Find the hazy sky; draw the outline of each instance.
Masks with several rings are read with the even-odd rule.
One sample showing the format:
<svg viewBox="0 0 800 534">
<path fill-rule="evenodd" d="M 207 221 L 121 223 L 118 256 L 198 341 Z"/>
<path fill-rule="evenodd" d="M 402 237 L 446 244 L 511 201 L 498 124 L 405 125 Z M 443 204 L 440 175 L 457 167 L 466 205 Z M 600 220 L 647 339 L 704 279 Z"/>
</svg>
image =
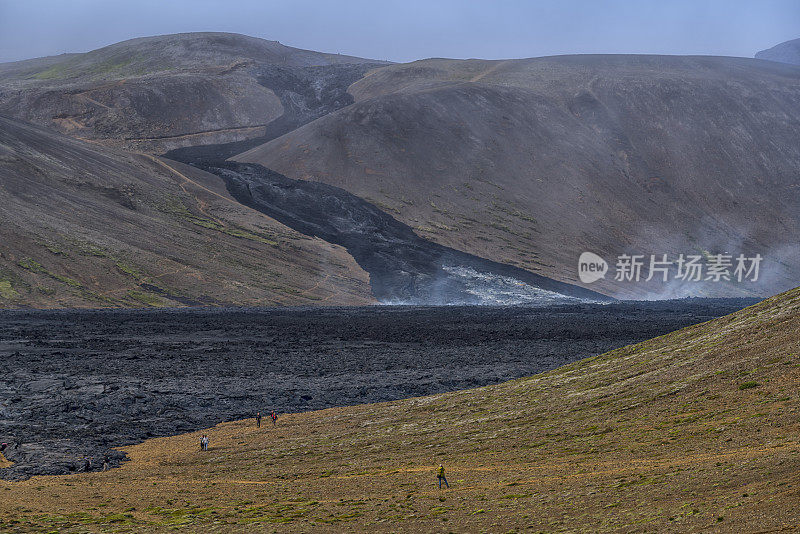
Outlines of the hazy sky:
<svg viewBox="0 0 800 534">
<path fill-rule="evenodd" d="M 126 1 L 104 0 L 0 0 L 0 62 L 71 52 L 82 52 L 133 37 L 191 31 L 228 31 L 277 40 L 291 46 L 402 62 L 426 57 L 483 58 L 510 58 L 572 53 L 632 53 L 729 55 L 752 57 L 754 52 L 800 36 L 800 0 L 460 0 L 339 0 L 335 1 L 289 0 L 146 0 Z"/>
</svg>

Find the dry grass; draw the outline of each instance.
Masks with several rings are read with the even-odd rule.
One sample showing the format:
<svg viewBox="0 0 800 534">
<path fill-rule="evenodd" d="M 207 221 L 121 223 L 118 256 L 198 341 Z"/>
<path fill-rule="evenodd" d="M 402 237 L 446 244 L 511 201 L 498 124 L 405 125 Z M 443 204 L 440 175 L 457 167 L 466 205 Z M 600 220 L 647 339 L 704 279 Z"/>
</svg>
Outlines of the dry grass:
<svg viewBox="0 0 800 534">
<path fill-rule="evenodd" d="M 184 529 L 202 531 L 321 531 L 328 530 L 496 532 L 521 531 L 761 531 L 796 530 L 800 521 L 800 433 L 798 386 L 800 375 L 800 291 L 795 290 L 733 315 L 570 365 L 548 373 L 489 387 L 396 402 L 327 410 L 281 417 L 278 428 L 256 429 L 252 420 L 227 423 L 210 429 L 211 451 L 199 452 L 199 433 L 156 439 L 126 449 L 132 460 L 122 468 L 103 473 L 57 477 L 38 477 L 22 483 L 0 482 L 0 530 L 116 531 Z M 439 491 L 435 484 L 435 466 L 444 462 L 452 489 Z M 739 389 L 747 381 L 758 386 Z"/>
</svg>

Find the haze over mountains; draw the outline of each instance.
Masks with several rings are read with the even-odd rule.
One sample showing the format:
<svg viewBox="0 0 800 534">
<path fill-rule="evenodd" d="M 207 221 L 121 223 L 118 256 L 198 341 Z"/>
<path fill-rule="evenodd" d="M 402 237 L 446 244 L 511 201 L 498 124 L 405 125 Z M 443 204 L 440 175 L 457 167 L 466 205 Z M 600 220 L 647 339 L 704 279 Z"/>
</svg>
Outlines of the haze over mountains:
<svg viewBox="0 0 800 534">
<path fill-rule="evenodd" d="M 497 61 L 434 59 L 394 65 L 358 58 L 301 50 L 246 36 L 208 33 L 139 38 L 95 51 L 0 65 L 0 114 L 15 118 L 3 120 L 2 193 L 14 197 L 16 207 L 3 210 L 4 227 L 17 229 L 2 248 L 8 288 L 1 305 L 90 305 L 76 287 L 51 288 L 64 294 L 61 300 L 33 293 L 38 285 L 19 264 L 29 258 L 41 265 L 51 252 L 36 243 L 84 237 L 92 203 L 118 194 L 134 205 L 154 206 L 155 198 L 184 193 L 164 165 L 130 151 L 156 155 L 187 146 L 169 156 L 194 164 L 227 158 L 259 165 L 293 179 L 322 182 L 361 198 L 430 242 L 561 282 L 577 285 L 577 256 L 585 250 L 596 252 L 612 263 L 618 254 L 761 254 L 765 259 L 760 284 L 619 284 L 610 276 L 588 287 L 614 297 L 659 297 L 691 295 L 768 295 L 795 286 L 800 266 L 796 237 L 800 228 L 800 67 L 747 58 L 660 56 L 569 56 Z M 246 250 L 254 241 L 230 231 L 233 220 L 213 222 L 223 214 L 203 215 L 208 198 L 186 191 L 184 220 L 153 215 L 138 236 L 132 229 L 143 222 L 130 222 L 125 234 L 116 225 L 127 208 L 119 204 L 93 215 L 93 242 L 115 242 L 114 253 L 135 257 L 170 232 L 201 232 L 216 251 L 208 254 L 195 244 L 185 252 L 210 263 L 195 266 L 197 273 L 216 272 L 201 291 L 190 279 L 146 294 L 173 302 L 168 295 L 222 304 L 303 303 L 292 291 L 315 286 L 313 272 L 324 272 L 329 288 L 314 296 L 335 304 L 371 301 L 364 271 L 341 249 L 301 235 L 264 216 L 226 199 L 225 209 L 241 214 L 243 231 L 258 235 L 257 223 L 304 246 Z M 34 189 L 55 176 L 71 176 L 55 188 L 69 187 L 72 206 L 45 230 L 30 223 L 53 217 L 47 202 L 20 194 L 24 186 Z M 83 257 L 65 255 L 45 269 L 48 273 L 80 281 Z M 282 294 L 271 285 L 251 292 L 260 268 L 282 273 L 293 280 Z M 138 179 L 135 185 L 119 183 L 98 163 L 101 157 L 135 169 L 114 171 Z M 190 167 L 179 167 L 220 195 L 227 196 L 222 180 Z M 171 245 L 180 250 L 190 241 L 165 238 L 156 254 L 167 256 Z M 180 270 L 189 260 L 176 252 L 169 265 Z M 101 290 L 120 282 L 94 275 Z M 241 291 L 210 290 L 223 280 Z M 103 303 L 95 298 L 96 305 L 135 305 L 130 299 Z M 126 289 L 141 293 L 144 275 Z M 247 268 L 222 269 L 236 258 Z M 315 265 L 325 253 L 337 259 Z M 49 131 L 21 124 L 19 120 L 35 123 Z M 54 132 L 93 142 L 72 141 Z M 53 193 L 53 206 L 64 197 Z"/>
</svg>

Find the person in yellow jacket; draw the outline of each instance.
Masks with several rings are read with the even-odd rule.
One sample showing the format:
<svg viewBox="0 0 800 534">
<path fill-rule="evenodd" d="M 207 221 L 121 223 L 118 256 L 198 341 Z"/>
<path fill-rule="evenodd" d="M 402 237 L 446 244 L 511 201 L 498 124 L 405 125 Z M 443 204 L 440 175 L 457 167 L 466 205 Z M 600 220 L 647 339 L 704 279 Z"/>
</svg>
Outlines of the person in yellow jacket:
<svg viewBox="0 0 800 534">
<path fill-rule="evenodd" d="M 437 471 L 437 476 L 439 487 L 439 489 L 441 489 L 443 481 L 446 486 L 448 488 L 449 488 L 449 484 L 445 476 L 445 472 L 444 468 L 442 464 L 441 463 Z"/>
</svg>

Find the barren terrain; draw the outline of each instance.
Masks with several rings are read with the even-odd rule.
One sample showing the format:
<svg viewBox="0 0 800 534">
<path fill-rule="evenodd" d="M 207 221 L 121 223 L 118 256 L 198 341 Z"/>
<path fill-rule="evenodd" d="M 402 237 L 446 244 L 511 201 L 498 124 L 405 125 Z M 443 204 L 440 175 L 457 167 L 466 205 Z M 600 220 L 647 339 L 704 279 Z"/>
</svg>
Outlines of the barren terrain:
<svg viewBox="0 0 800 534">
<path fill-rule="evenodd" d="M 187 163 L 224 166 L 223 158 L 264 166 L 265 172 L 336 187 L 354 195 L 435 245 L 503 266 L 516 279 L 549 279 L 548 285 L 577 284 L 577 257 L 586 250 L 602 255 L 612 266 L 610 275 L 586 288 L 617 298 L 670 298 L 688 296 L 768 296 L 795 286 L 800 264 L 800 250 L 792 237 L 800 232 L 799 186 L 800 67 L 758 59 L 700 56 L 584 55 L 489 61 L 436 59 L 396 64 L 290 48 L 273 41 L 226 33 L 192 33 L 134 39 L 89 52 L 0 65 L 0 112 L 80 139 L 127 150 L 112 159 L 163 155 Z M 686 283 L 675 281 L 626 282 L 613 277 L 616 258 L 622 254 L 665 255 L 675 262 L 679 255 L 764 257 L 757 282 Z M 274 285 L 249 302 L 239 293 L 234 303 L 304 303 L 306 298 L 293 298 Z M 332 247 L 344 269 L 363 281 L 366 276 L 342 250 Z M 317 288 L 317 277 L 301 271 L 289 291 Z M 204 266 L 211 271 L 231 271 L 224 262 L 248 263 L 224 254 Z M 362 288 L 337 280 L 350 302 Z M 39 306 L 49 298 L 26 295 L 17 304 Z M 40 180 L 30 169 L 11 169 L 22 180 Z M 42 151 L 48 140 L 28 139 L 30 151 Z M 249 294 L 254 280 L 232 276 Z M 47 206 L 30 210 L 31 216 L 48 219 Z M 316 198 L 312 212 L 326 209 L 325 198 Z M 786 42 L 772 51 L 794 51 L 795 42 Z M 373 278 L 370 297 L 382 298 Z M 217 221 L 204 215 L 202 224 L 218 227 Z M 110 179 L 101 172 L 94 172 L 95 183 Z M 78 170 L 74 162 L 62 161 L 70 173 Z M 328 272 L 329 262 L 321 261 L 318 270 Z M 116 290 L 116 285 L 98 281 L 101 287 Z M 43 173 L 65 173 L 42 166 Z"/>
<path fill-rule="evenodd" d="M 257 163 L 289 177 L 317 181 L 341 187 L 369 201 L 437 243 L 569 283 L 577 283 L 576 261 L 582 251 L 594 251 L 612 264 L 620 254 L 762 254 L 766 274 L 755 284 L 626 283 L 609 276 L 591 288 L 616 297 L 707 295 L 771 295 L 795 286 L 800 254 L 792 237 L 800 232 L 798 196 L 800 169 L 800 67 L 746 58 L 669 56 L 579 55 L 500 61 L 432 59 L 374 69 L 348 89 L 356 102 L 234 158 L 239 161 Z"/>
<path fill-rule="evenodd" d="M 152 440 L 125 449 L 132 460 L 109 472 L 33 478 L 23 482 L 0 482 L 0 523 L 7 531 L 168 531 L 178 527 L 188 531 L 275 532 L 371 531 L 486 531 L 759 532 L 791 532 L 800 528 L 800 423 L 798 332 L 800 328 L 800 291 L 794 290 L 734 314 L 529 377 L 493 386 L 425 397 L 282 416 L 277 427 L 256 428 L 252 419 L 222 424 L 206 431 Z M 435 469 L 444 463 L 450 489 L 436 488 Z M 199 436 L 209 434 L 211 450 L 199 452 Z"/>
<path fill-rule="evenodd" d="M 110 149 L 77 140 L 0 115 L 0 308 L 138 307 L 198 305 L 367 304 L 373 302 L 368 276 L 342 248 L 295 232 L 266 215 L 244 206 L 228 194 L 221 180 L 194 168 L 143 154 Z"/>
<path fill-rule="evenodd" d="M 0 473 L 0 477 L 22 478 L 35 474 L 66 474 L 81 468 L 81 457 L 92 456 L 97 461 L 113 447 L 135 443 L 145 439 L 189 431 L 275 409 L 282 413 L 404 398 L 495 383 L 535 373 L 734 311 L 749 302 L 703 300 L 650 303 L 584 304 L 543 308 L 447 307 L 302 308 L 294 309 L 0 312 L 0 441 L 15 445 L 6 454 L 16 465 Z"/>
<path fill-rule="evenodd" d="M 77 137 L 86 138 L 112 146 L 132 148 L 158 154 L 174 148 L 212 143 L 229 142 L 262 137 L 280 125 L 307 122 L 319 108 L 328 111 L 349 103 L 332 95 L 345 94 L 346 87 L 368 70 L 385 63 L 354 57 L 292 48 L 277 42 L 230 33 L 209 32 L 166 35 L 132 39 L 89 52 L 0 64 L 0 112 Z"/>
</svg>

